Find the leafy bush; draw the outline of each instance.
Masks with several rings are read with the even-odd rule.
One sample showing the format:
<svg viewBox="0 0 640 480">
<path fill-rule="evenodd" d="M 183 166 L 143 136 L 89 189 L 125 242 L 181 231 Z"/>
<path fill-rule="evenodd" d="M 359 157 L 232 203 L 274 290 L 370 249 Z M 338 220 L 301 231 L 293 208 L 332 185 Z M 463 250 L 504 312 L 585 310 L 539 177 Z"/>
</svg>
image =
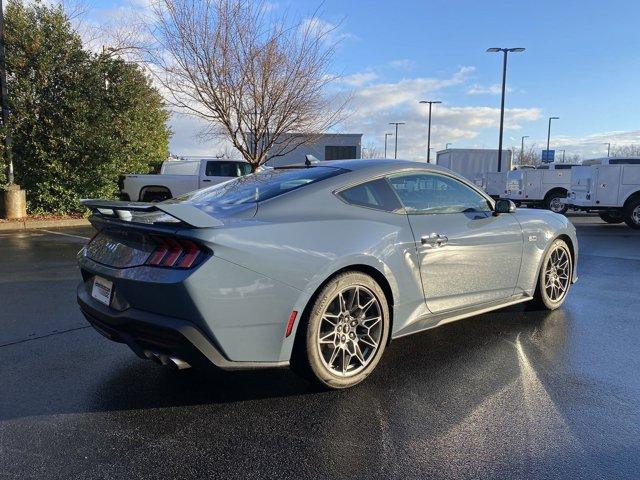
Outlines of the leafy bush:
<svg viewBox="0 0 640 480">
<path fill-rule="evenodd" d="M 20 0 L 10 0 L 5 12 L 8 83 L 11 113 L 10 122 L 13 138 L 13 151 L 16 182 L 26 189 L 30 213 L 68 213 L 81 210 L 79 198 L 112 197 L 117 196 L 117 178 L 120 173 L 147 173 L 157 161 L 167 158 L 170 132 L 167 126 L 168 114 L 162 97 L 139 66 L 103 53 L 95 54 L 86 49 L 60 6 L 44 4 L 39 1 L 24 3 Z"/>
</svg>

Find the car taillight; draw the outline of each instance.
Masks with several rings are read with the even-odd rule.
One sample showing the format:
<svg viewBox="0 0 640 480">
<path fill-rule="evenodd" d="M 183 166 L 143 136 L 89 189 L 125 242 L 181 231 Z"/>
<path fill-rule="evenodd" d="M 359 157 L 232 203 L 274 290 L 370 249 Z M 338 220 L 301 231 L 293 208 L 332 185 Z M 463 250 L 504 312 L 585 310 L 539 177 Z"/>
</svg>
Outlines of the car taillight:
<svg viewBox="0 0 640 480">
<path fill-rule="evenodd" d="M 156 243 L 156 247 L 146 261 L 147 265 L 163 267 L 180 268 L 189 268 L 194 265 L 202 253 L 201 248 L 195 243 L 189 240 L 170 237 L 153 236 L 153 239 Z"/>
</svg>

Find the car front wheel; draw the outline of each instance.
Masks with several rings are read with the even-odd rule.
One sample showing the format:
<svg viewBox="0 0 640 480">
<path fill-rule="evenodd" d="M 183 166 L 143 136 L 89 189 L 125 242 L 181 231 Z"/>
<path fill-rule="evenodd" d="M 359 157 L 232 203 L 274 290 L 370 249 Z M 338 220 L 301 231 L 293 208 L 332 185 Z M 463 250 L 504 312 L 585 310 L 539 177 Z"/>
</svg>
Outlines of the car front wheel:
<svg viewBox="0 0 640 480">
<path fill-rule="evenodd" d="M 368 275 L 358 272 L 346 272 L 335 277 L 326 284 L 315 300 L 304 330 L 298 338 L 300 344 L 292 359 L 292 368 L 321 384 L 324 388 L 339 389 L 351 387 L 361 382 L 374 370 L 384 351 L 389 336 L 389 308 L 384 293 L 376 281 Z"/>
<path fill-rule="evenodd" d="M 560 307 L 566 299 L 571 286 L 573 271 L 573 262 L 570 250 L 566 242 L 561 239 L 556 239 L 551 245 L 547 252 L 543 261 L 539 276 L 538 283 L 535 295 L 535 302 L 539 305 L 549 310 L 554 310 Z"/>
</svg>

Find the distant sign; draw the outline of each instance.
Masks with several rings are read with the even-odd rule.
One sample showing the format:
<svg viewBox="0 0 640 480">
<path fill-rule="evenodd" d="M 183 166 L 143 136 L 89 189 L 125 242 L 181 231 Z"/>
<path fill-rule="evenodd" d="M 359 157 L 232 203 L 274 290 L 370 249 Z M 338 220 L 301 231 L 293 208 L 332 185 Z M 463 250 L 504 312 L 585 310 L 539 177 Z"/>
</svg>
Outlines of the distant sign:
<svg viewBox="0 0 640 480">
<path fill-rule="evenodd" d="M 542 150 L 542 156 L 541 158 L 542 162 L 546 163 L 550 163 L 554 161 L 555 151 L 556 150 Z"/>
</svg>

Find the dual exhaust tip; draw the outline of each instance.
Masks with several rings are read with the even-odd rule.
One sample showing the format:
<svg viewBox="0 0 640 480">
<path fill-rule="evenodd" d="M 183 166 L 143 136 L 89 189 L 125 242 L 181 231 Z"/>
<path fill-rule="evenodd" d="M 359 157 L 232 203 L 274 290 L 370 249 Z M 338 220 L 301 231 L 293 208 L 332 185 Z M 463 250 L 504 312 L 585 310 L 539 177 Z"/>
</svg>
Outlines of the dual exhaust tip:
<svg viewBox="0 0 640 480">
<path fill-rule="evenodd" d="M 186 369 L 191 368 L 191 365 L 187 362 L 181 359 L 168 355 L 155 352 L 148 350 L 144 350 L 144 354 L 146 358 L 151 360 L 157 363 L 168 367 L 177 370 L 182 370 Z"/>
</svg>

